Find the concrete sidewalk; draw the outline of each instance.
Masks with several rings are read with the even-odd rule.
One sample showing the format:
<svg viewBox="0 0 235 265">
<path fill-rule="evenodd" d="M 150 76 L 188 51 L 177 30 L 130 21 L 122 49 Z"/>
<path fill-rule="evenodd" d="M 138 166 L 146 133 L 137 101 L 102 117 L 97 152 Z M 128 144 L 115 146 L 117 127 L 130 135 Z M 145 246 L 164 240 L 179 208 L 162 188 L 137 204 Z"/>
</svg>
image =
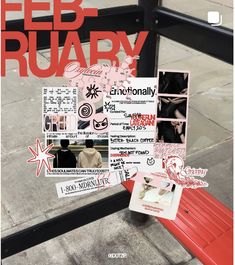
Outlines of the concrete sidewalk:
<svg viewBox="0 0 235 265">
<path fill-rule="evenodd" d="M 66 82 L 61 78 L 54 78 L 40 79 L 31 75 L 29 78 L 18 78 L 18 64 L 12 61 L 7 66 L 7 78 L 2 78 L 2 205 L 2 237 L 58 215 L 100 199 L 122 190 L 122 186 L 80 197 L 58 199 L 55 190 L 55 183 L 67 180 L 66 178 L 44 178 L 42 174 L 39 178 L 35 178 L 35 168 L 31 165 L 27 165 L 26 161 L 30 156 L 26 146 L 34 145 L 36 136 L 43 140 L 41 129 L 41 86 L 62 86 Z M 189 70 L 191 74 L 189 126 L 187 152 L 187 165 L 210 169 L 206 179 L 209 183 L 208 191 L 232 209 L 232 136 L 232 111 L 233 91 L 232 66 L 188 48 L 165 38 L 161 38 L 160 49 L 159 68 L 166 69 Z M 182 264 L 195 265 L 201 263 L 188 252 L 162 225 L 151 218 L 147 223 L 141 226 L 130 218 L 130 211 L 126 209 L 109 216 L 3 260 L 3 265 L 64 265 L 129 264 L 133 265 L 152 264 Z M 205 0 L 189 5 L 187 0 L 180 0 L 173 7 L 179 11 L 204 18 L 204 13 L 208 10 L 222 10 L 226 14 L 225 26 L 232 27 L 232 9 L 228 0 L 226 5 L 221 5 L 220 1 L 210 2 Z M 46 67 L 50 59 L 50 51 L 40 51 L 37 56 L 41 67 Z M 127 254 L 127 259 L 108 259 L 108 253 L 123 252 Z M 86 59 L 89 59 L 89 45 L 85 43 L 84 48 Z M 110 44 L 105 41 L 100 44 L 103 49 L 108 49 Z M 86 5 L 95 6 L 98 1 L 87 1 Z M 166 0 L 165 5 L 169 7 L 174 5 L 170 0 Z M 104 1 L 112 5 L 118 1 Z M 120 1 L 119 5 L 123 3 L 128 1 Z M 133 41 L 135 36 L 129 36 Z M 123 57 L 122 50 L 119 55 Z"/>
</svg>

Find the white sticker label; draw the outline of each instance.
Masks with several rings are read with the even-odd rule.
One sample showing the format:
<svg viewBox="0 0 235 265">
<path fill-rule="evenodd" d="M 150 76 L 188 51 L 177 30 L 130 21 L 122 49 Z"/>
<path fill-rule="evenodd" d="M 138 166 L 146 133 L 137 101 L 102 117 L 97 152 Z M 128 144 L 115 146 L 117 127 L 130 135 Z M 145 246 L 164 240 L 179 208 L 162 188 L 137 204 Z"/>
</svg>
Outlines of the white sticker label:
<svg viewBox="0 0 235 265">
<path fill-rule="evenodd" d="M 130 179 L 135 176 L 138 171 L 137 167 L 131 167 L 133 168 L 123 170 L 106 173 L 98 176 L 93 176 L 86 178 L 77 179 L 69 181 L 57 183 L 56 186 L 57 194 L 59 198 L 75 196 L 82 195 L 95 191 L 100 190 L 107 188 L 112 187 Z"/>
</svg>

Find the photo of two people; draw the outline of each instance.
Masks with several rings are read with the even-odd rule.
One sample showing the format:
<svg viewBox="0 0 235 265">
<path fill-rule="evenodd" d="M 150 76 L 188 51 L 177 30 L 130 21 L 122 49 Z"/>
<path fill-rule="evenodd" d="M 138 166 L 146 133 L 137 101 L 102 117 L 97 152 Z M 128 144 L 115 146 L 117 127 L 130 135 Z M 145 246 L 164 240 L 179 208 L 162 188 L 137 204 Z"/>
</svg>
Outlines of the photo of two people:
<svg viewBox="0 0 235 265">
<path fill-rule="evenodd" d="M 90 139 L 75 141 L 77 140 L 60 139 L 62 140 L 48 140 L 48 144 L 53 143 L 54 147 L 52 148 L 51 152 L 55 157 L 53 160 L 53 168 L 108 168 L 108 140 L 94 140 Z"/>
</svg>

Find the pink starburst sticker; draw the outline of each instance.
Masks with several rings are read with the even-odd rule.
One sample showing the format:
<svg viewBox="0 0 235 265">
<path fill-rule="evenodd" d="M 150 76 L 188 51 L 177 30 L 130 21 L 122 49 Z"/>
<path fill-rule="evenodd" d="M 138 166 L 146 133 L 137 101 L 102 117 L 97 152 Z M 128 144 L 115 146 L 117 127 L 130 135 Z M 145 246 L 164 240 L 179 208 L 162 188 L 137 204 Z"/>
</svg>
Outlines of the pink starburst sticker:
<svg viewBox="0 0 235 265">
<path fill-rule="evenodd" d="M 43 149 L 41 144 L 40 139 L 37 138 L 36 141 L 36 150 L 35 150 L 30 146 L 28 146 L 28 150 L 32 153 L 33 157 L 27 160 L 28 163 L 37 163 L 36 176 L 38 177 L 40 174 L 42 169 L 43 163 L 49 171 L 51 171 L 51 167 L 49 162 L 49 158 L 53 158 L 56 157 L 48 152 L 53 148 L 53 144 L 51 144 L 45 148 Z"/>
</svg>

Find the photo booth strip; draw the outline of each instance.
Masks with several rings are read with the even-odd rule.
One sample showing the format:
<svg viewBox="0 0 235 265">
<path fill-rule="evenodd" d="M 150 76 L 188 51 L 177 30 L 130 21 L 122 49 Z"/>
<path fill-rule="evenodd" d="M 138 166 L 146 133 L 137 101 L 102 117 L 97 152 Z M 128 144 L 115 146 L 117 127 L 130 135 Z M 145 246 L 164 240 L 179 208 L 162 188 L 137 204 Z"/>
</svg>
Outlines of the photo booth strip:
<svg viewBox="0 0 235 265">
<path fill-rule="evenodd" d="M 159 69 L 158 73 L 158 77 L 157 104 L 156 116 L 157 120 L 156 129 L 154 151 L 154 157 L 158 159 L 162 159 L 170 155 L 177 155 L 186 160 L 187 131 L 188 123 L 189 93 L 190 81 L 190 72 L 186 71 L 169 70 Z M 184 110 L 183 115 L 180 111 L 180 107 Z M 165 79 L 162 77 L 166 76 Z"/>
</svg>

